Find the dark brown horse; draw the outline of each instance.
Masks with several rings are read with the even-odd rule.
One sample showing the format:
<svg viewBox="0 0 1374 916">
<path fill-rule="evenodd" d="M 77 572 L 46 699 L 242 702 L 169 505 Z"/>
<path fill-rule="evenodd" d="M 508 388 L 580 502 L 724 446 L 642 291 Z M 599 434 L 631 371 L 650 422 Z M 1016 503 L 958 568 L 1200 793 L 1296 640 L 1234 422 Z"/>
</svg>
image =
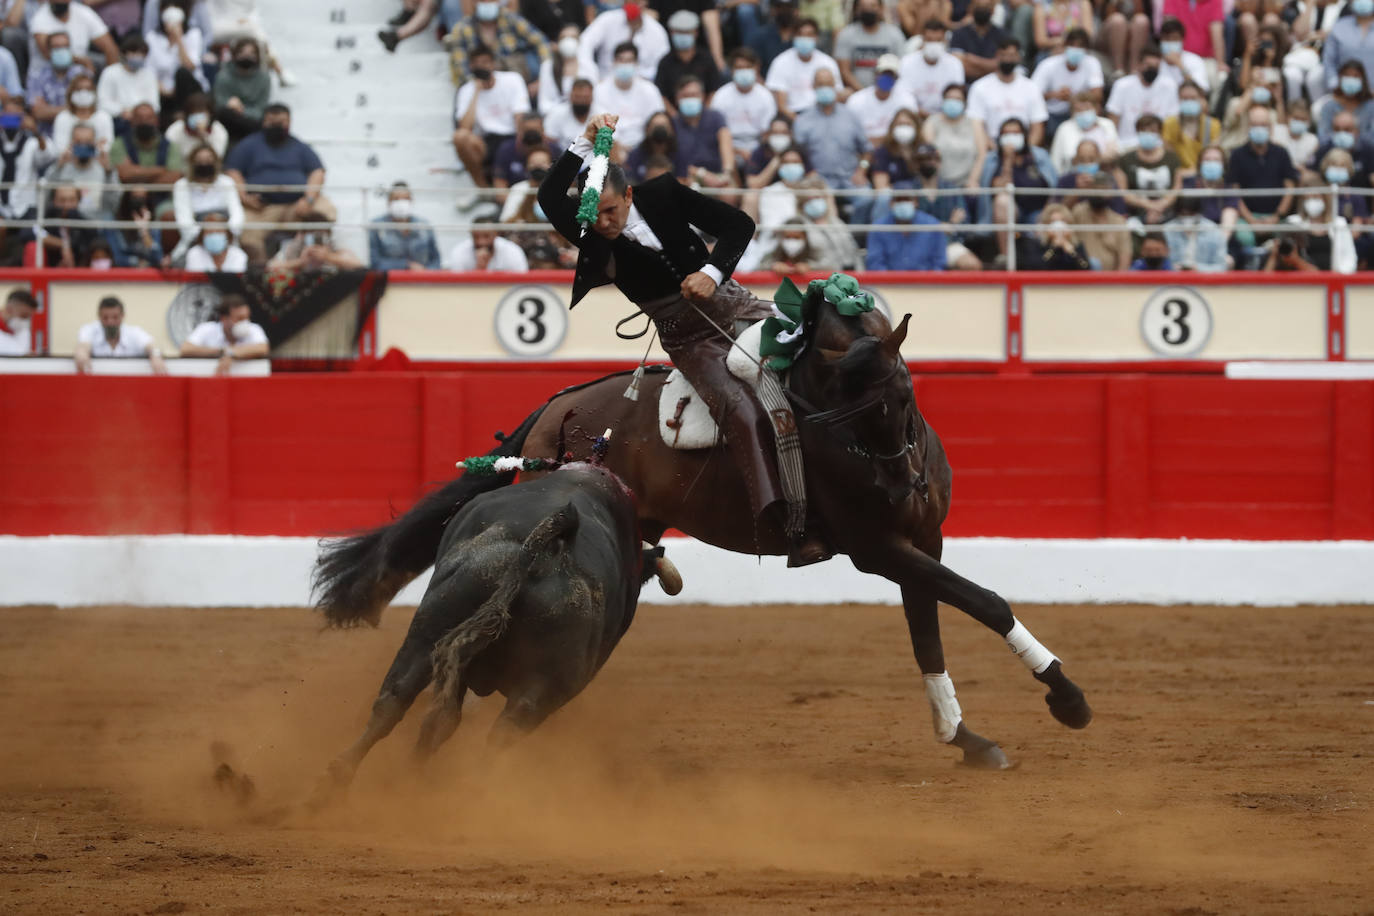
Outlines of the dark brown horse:
<svg viewBox="0 0 1374 916">
<path fill-rule="evenodd" d="M 996 744 L 966 727 L 946 670 L 937 614 L 939 601 L 955 606 L 999 634 L 1049 691 L 1046 698 L 1054 718 L 1073 728 L 1086 727 L 1092 715 L 1081 690 L 1064 674 L 1061 664 L 1015 619 L 1006 600 L 943 566 L 941 526 L 949 510 L 951 471 L 939 438 L 916 407 L 911 378 L 898 350 L 907 333 L 908 315 L 895 330 L 878 310 L 843 317 L 813 288 L 803 307 L 805 343 L 786 381 L 798 418 L 811 509 L 838 552 L 848 555 L 857 568 L 899 584 L 911 637 L 940 740 L 964 750 L 964 763 L 993 769 L 1010 765 Z M 780 555 L 788 551 L 781 518 L 752 519 L 746 487 L 724 445 L 691 451 L 670 449 L 660 438 L 657 400 L 664 373 L 646 375 L 638 401 L 625 398 L 628 377 L 623 372 L 562 392 L 524 421 L 492 454 L 554 457 L 563 447 L 582 458 L 601 429 L 614 428 L 617 444 L 606 464 L 637 493 L 641 536 L 655 544 L 670 527 L 732 552 Z M 321 610 L 337 626 L 376 621 L 397 590 L 432 564 L 448 517 L 473 494 L 512 482 L 508 474 L 500 478 L 459 478 L 426 497 L 395 522 L 363 535 L 325 544 L 314 577 Z"/>
</svg>

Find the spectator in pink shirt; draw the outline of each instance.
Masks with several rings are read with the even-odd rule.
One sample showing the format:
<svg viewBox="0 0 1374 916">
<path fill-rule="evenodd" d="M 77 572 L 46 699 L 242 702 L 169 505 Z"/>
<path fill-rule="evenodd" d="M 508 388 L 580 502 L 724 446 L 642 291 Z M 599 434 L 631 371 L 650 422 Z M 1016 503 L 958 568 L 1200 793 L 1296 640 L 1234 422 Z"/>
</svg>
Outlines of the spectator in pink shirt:
<svg viewBox="0 0 1374 916">
<path fill-rule="evenodd" d="M 1163 18 L 1176 17 L 1184 27 L 1184 50 L 1194 53 L 1204 58 L 1213 58 L 1223 72 L 1227 69 L 1225 55 L 1224 20 L 1226 14 L 1224 0 L 1163 0 L 1162 15 L 1158 20 L 1162 25 Z"/>
</svg>

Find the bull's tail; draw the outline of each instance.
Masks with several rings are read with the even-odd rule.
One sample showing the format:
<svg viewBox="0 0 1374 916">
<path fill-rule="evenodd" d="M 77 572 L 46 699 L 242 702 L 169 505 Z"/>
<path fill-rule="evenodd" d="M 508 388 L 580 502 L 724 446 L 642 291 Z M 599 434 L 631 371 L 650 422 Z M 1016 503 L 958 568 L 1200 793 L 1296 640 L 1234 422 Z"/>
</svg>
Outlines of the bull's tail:
<svg viewBox="0 0 1374 916">
<path fill-rule="evenodd" d="M 434 563 L 446 524 L 460 507 L 480 493 L 496 490 L 513 482 L 514 473 L 485 477 L 463 474 L 420 500 L 414 507 L 391 523 L 356 536 L 323 542 L 312 577 L 312 588 L 317 604 L 330 626 L 345 627 L 366 623 L 376 626 L 386 605 L 400 589 Z M 488 455 L 520 456 L 527 435 L 543 411 L 542 405 Z"/>
<path fill-rule="evenodd" d="M 442 638 L 435 646 L 432 656 L 435 694 L 441 695 L 456 688 L 468 663 L 505 633 L 511 621 L 511 608 L 520 590 L 536 566 L 543 566 L 555 559 L 578 529 L 579 516 L 570 502 L 540 522 L 524 540 L 517 555 L 510 561 L 495 589 L 478 610 Z"/>
</svg>

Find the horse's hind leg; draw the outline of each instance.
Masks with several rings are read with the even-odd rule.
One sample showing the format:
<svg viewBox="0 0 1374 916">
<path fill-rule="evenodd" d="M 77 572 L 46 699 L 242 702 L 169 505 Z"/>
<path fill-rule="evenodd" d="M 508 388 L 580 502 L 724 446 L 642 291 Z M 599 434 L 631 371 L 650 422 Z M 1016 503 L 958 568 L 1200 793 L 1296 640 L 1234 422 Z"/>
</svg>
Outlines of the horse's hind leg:
<svg viewBox="0 0 1374 916">
<path fill-rule="evenodd" d="M 495 750 L 504 749 L 535 729 L 553 713 L 563 706 L 569 698 L 561 691 L 555 691 L 542 684 L 507 697 L 507 702 L 488 734 L 488 745 Z"/>
<path fill-rule="evenodd" d="M 442 691 L 442 695 L 436 695 L 429 711 L 423 721 L 415 749 L 415 759 L 422 763 L 432 756 L 454 733 L 461 722 L 463 702 L 467 692 L 466 686 L 460 679 L 454 689 Z"/>
</svg>

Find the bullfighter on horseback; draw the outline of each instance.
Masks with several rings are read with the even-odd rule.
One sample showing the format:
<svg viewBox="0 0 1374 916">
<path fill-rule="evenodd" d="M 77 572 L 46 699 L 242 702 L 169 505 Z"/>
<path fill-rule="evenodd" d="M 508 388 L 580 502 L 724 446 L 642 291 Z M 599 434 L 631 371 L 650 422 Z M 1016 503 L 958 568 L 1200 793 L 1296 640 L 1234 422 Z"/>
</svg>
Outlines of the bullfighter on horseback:
<svg viewBox="0 0 1374 916">
<path fill-rule="evenodd" d="M 747 483 L 755 520 L 777 503 L 787 503 L 788 566 L 802 566 L 826 560 L 834 553 L 816 531 L 806 532 L 805 503 L 799 448 L 786 458 L 779 446 L 795 440 L 795 420 L 789 408 L 766 410 L 748 384 L 732 375 L 725 362 L 735 335 L 750 323 L 769 317 L 772 308 L 730 277 L 756 229 L 753 220 L 739 209 L 685 187 L 669 174 L 631 188 L 621 167 L 609 164 L 595 217 L 584 234 L 578 219 L 579 202 L 568 192 L 592 151 L 598 130 L 615 127 L 618 115 L 597 115 L 560 158 L 539 188 L 538 201 L 551 224 L 580 250 L 570 304 L 575 306 L 591 288 L 613 283 L 655 324 L 665 351 L 711 410 Z M 693 227 L 717 239 L 710 252 Z"/>
</svg>

